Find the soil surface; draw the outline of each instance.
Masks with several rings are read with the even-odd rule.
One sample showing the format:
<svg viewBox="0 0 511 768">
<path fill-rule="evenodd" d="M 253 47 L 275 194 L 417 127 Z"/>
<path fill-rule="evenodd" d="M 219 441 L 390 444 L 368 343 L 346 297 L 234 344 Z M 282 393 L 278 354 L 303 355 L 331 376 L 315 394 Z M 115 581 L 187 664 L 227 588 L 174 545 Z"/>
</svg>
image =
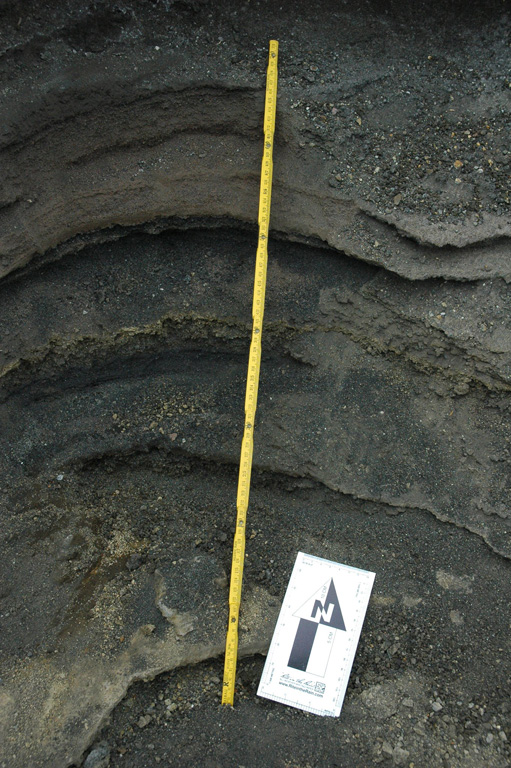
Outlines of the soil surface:
<svg viewBox="0 0 511 768">
<path fill-rule="evenodd" d="M 160 765 L 302 768 L 387 766 L 465 768 L 510 768 L 511 436 L 511 219 L 509 209 L 510 19 L 504 4 L 319 3 L 191 2 L 10 2 L 0 8 L 1 152 L 3 172 L 0 200 L 0 354 L 1 581 L 0 768 L 144 768 Z M 298 550 L 375 572 L 376 578 L 341 717 L 321 718 L 257 697 L 256 691 L 282 599 Z M 250 334 L 265 71 L 269 38 L 280 42 L 279 88 L 268 280 L 234 709 L 220 707 L 238 466 Z"/>
</svg>

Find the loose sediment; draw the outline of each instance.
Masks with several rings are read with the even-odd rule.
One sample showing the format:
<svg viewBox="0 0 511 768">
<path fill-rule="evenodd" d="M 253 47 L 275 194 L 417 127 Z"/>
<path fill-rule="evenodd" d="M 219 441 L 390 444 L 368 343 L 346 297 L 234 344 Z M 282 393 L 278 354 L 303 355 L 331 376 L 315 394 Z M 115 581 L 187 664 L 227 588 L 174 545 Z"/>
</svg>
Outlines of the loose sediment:
<svg viewBox="0 0 511 768">
<path fill-rule="evenodd" d="M 102 729 L 112 767 L 130 755 L 134 768 L 147 765 L 147 748 L 162 761 L 196 765 L 199 753 L 216 764 L 268 765 L 277 743 L 280 763 L 330 764 L 340 743 L 349 768 L 390 759 L 396 764 L 505 767 L 509 759 L 509 537 L 510 387 L 508 149 L 506 141 L 510 102 L 504 52 L 508 19 L 497 10 L 475 29 L 475 17 L 459 15 L 456 34 L 437 10 L 419 22 L 395 5 L 387 13 L 368 4 L 347 11 L 321 4 L 314 19 L 300 5 L 271 12 L 281 57 L 268 285 L 240 644 L 241 657 L 265 653 L 297 550 L 376 571 L 376 583 L 344 712 L 320 740 L 324 722 L 255 698 L 259 658 L 240 663 L 239 712 L 218 714 L 216 694 L 204 675 L 217 679 L 223 645 L 251 308 L 266 44 L 262 9 L 193 3 L 118 6 L 46 3 L 46 18 L 36 18 L 36 6 L 5 5 L 0 76 L 4 85 L 0 257 L 0 443 L 3 587 L 0 596 L 4 666 L 0 691 L 3 766 L 77 766 Z M 262 727 L 268 728 L 252 756 L 239 746 L 248 729 Z M 224 728 L 227 754 L 214 734 Z"/>
</svg>

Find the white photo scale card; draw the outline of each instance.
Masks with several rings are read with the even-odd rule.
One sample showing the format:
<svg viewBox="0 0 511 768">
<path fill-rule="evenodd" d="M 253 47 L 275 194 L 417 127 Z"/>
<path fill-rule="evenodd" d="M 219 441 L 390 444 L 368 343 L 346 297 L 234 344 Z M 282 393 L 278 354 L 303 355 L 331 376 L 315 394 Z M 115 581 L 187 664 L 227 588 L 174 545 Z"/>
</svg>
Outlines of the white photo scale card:
<svg viewBox="0 0 511 768">
<path fill-rule="evenodd" d="M 374 573 L 298 552 L 272 640 L 258 690 L 258 695 L 319 715 L 339 717 L 375 577 Z"/>
</svg>

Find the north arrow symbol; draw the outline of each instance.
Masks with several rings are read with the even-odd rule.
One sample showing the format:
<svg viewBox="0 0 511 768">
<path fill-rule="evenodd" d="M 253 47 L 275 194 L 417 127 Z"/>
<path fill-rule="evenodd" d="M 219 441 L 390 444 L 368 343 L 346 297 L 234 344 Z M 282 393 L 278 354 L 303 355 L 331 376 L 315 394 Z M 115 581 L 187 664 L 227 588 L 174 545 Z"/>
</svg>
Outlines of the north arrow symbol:
<svg viewBox="0 0 511 768">
<path fill-rule="evenodd" d="M 331 579 L 325 597 L 321 599 L 325 592 L 326 583 L 309 598 L 294 615 L 300 618 L 298 627 L 287 666 L 305 672 L 309 663 L 318 628 L 321 625 L 337 630 L 347 631 L 341 610 L 333 579 Z"/>
</svg>

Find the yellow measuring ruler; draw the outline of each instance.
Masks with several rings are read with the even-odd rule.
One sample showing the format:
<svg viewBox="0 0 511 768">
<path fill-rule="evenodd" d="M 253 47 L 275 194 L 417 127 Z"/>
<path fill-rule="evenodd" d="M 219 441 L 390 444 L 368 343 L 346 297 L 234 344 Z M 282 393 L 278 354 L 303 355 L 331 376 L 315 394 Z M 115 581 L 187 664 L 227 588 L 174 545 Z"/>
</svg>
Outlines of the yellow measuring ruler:
<svg viewBox="0 0 511 768">
<path fill-rule="evenodd" d="M 222 704 L 233 705 L 238 648 L 238 631 L 245 549 L 245 535 L 252 466 L 253 438 L 261 358 L 261 343 L 266 284 L 267 260 L 267 247 L 270 215 L 273 160 L 273 143 L 276 111 L 277 83 L 278 42 L 273 40 L 269 44 L 269 60 L 267 73 L 264 120 L 264 148 L 261 173 L 258 222 L 259 228 L 253 295 L 253 323 L 247 377 L 245 404 L 245 420 L 240 459 L 237 498 L 237 515 L 233 549 L 229 602 L 229 619 L 226 643 L 222 699 Z"/>
</svg>

